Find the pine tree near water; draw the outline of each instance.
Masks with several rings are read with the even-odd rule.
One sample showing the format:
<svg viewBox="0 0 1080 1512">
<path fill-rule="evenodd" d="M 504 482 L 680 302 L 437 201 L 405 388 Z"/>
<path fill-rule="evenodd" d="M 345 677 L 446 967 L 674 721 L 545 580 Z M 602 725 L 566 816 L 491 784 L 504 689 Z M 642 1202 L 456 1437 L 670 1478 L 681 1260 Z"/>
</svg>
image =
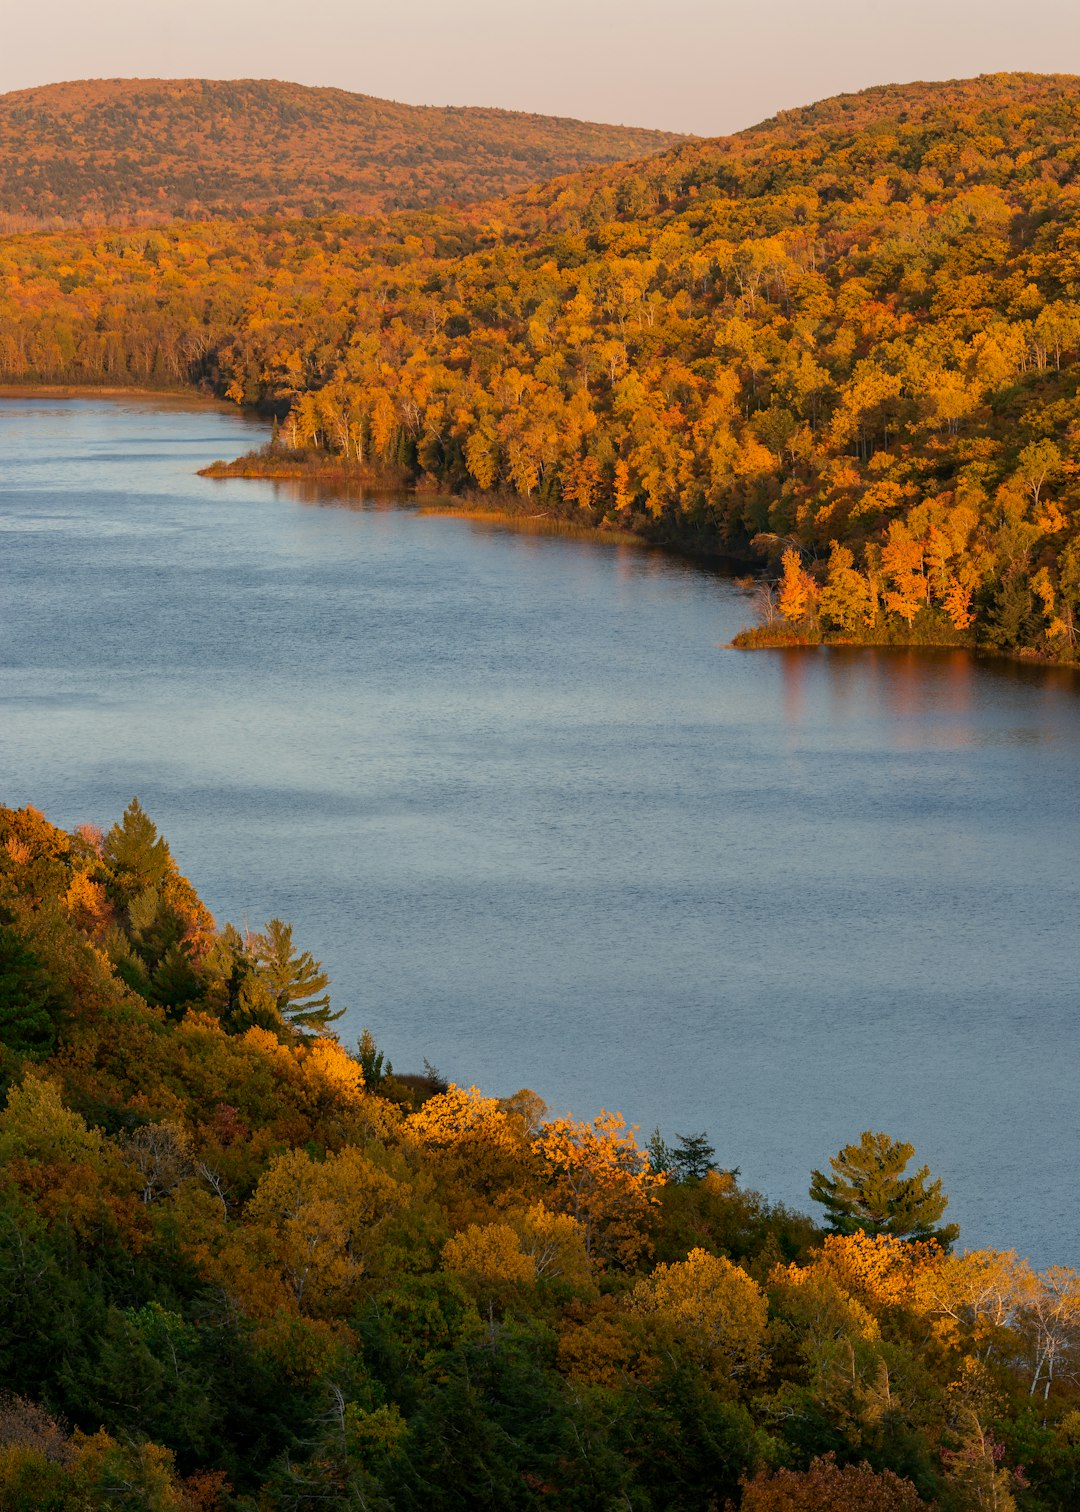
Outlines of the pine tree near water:
<svg viewBox="0 0 1080 1512">
<path fill-rule="evenodd" d="M 269 994 L 283 1020 L 294 1028 L 321 1030 L 343 1015 L 344 1010 L 330 1011 L 329 977 L 308 951 L 299 952 L 293 948 L 292 927 L 279 919 L 271 919 L 262 933 L 255 934 L 251 941 L 256 977 Z"/>
<path fill-rule="evenodd" d="M 940 1178 L 930 1181 L 928 1165 L 905 1177 L 904 1172 L 915 1151 L 913 1145 L 893 1140 L 887 1133 L 864 1131 L 858 1144 L 848 1145 L 830 1159 L 832 1177 L 813 1170 L 809 1196 L 825 1208 L 832 1231 L 842 1234 L 863 1233 L 916 1241 L 935 1240 L 947 1250 L 959 1235 L 959 1227 L 955 1223 L 934 1228 L 948 1204 L 948 1198 L 942 1191 Z"/>
<path fill-rule="evenodd" d="M 657 1127 L 646 1146 L 651 1168 L 655 1173 L 666 1175 L 669 1179 L 679 1183 L 700 1182 L 711 1171 L 715 1170 L 715 1148 L 710 1142 L 705 1132 L 691 1135 L 676 1135 L 676 1145 L 668 1145 Z"/>
<path fill-rule="evenodd" d="M 365 1087 L 372 1088 L 380 1084 L 387 1078 L 393 1075 L 393 1064 L 385 1060 L 384 1053 L 378 1050 L 373 1035 L 369 1029 L 365 1028 L 361 1035 L 358 1046 L 358 1058 L 363 1070 Z"/>
<path fill-rule="evenodd" d="M 677 1179 L 681 1181 L 701 1181 L 715 1166 L 715 1148 L 709 1141 L 706 1132 L 696 1134 L 676 1136 L 676 1146 L 672 1156 Z"/>
<path fill-rule="evenodd" d="M 137 798 L 133 797 L 119 822 L 112 827 L 104 841 L 104 855 L 115 873 L 132 893 L 158 887 L 164 879 L 169 868 L 170 852 L 166 841 L 160 837 L 156 826 L 143 809 Z"/>
</svg>

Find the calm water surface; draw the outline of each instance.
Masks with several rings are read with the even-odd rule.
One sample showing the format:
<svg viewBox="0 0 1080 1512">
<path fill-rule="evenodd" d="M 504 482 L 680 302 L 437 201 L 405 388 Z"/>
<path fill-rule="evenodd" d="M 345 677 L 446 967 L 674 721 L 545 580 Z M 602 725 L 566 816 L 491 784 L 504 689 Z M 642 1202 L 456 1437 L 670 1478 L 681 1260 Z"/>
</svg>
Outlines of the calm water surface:
<svg viewBox="0 0 1080 1512">
<path fill-rule="evenodd" d="M 137 792 L 219 919 L 285 918 L 332 973 L 347 1041 L 368 1024 L 400 1070 L 430 1059 L 447 1075 L 499 1094 L 530 1084 L 558 1111 L 618 1107 L 647 1131 L 710 1132 L 721 1160 L 772 1195 L 805 1206 L 809 1169 L 868 1126 L 910 1139 L 943 1180 L 966 1243 L 1020 1248 L 1041 1262 L 1080 1263 L 1077 974 L 1080 688 L 1072 675 L 942 653 L 737 653 L 722 646 L 751 614 L 734 583 L 659 555 L 507 533 L 395 508 L 305 502 L 280 484 L 197 479 L 195 468 L 253 443 L 251 425 L 219 410 L 81 401 L 0 402 L 0 802 L 37 804 L 58 824 L 110 823 Z"/>
</svg>

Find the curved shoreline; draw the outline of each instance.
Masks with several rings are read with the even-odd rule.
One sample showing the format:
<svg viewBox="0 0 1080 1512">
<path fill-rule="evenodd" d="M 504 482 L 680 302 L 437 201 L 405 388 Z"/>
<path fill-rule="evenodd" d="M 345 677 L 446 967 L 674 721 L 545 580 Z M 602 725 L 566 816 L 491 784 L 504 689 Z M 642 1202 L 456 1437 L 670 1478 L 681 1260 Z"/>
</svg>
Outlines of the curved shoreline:
<svg viewBox="0 0 1080 1512">
<path fill-rule="evenodd" d="M 214 480 L 241 479 L 353 485 L 379 492 L 412 493 L 419 513 L 502 527 L 523 534 L 551 536 L 610 545 L 624 545 L 685 557 L 700 565 L 710 564 L 758 570 L 761 564 L 752 559 L 718 551 L 706 551 L 689 542 L 660 541 L 620 527 L 579 524 L 562 515 L 538 511 L 512 497 L 493 495 L 465 496 L 424 490 L 404 474 L 373 470 L 367 467 L 276 460 L 271 466 L 260 466 L 249 452 L 231 461 L 215 460 L 197 474 Z M 747 626 L 724 645 L 727 650 L 778 650 L 828 648 L 944 651 L 962 650 L 981 658 L 1007 661 L 1035 667 L 1065 668 L 1080 674 L 1080 661 L 1074 658 L 1051 657 L 1032 648 L 1005 649 L 959 640 L 819 638 L 777 631 L 765 626 Z M 0 386 L 0 400 L 32 398 L 146 400 L 187 408 L 207 408 L 255 419 L 257 411 L 198 391 L 117 386 L 19 384 Z"/>
<path fill-rule="evenodd" d="M 757 559 L 693 540 L 655 537 L 614 524 L 582 522 L 569 512 L 537 506 L 537 502 L 508 492 L 471 492 L 459 495 L 430 480 L 416 480 L 401 470 L 372 468 L 364 464 L 297 460 L 281 457 L 266 459 L 250 453 L 230 461 L 218 460 L 199 470 L 199 475 L 217 480 L 242 479 L 318 484 L 370 490 L 374 496 L 412 494 L 420 513 L 497 525 L 527 534 L 559 536 L 611 545 L 627 545 L 689 560 L 702 567 L 728 568 L 731 573 L 752 571 L 759 565 Z"/>
</svg>

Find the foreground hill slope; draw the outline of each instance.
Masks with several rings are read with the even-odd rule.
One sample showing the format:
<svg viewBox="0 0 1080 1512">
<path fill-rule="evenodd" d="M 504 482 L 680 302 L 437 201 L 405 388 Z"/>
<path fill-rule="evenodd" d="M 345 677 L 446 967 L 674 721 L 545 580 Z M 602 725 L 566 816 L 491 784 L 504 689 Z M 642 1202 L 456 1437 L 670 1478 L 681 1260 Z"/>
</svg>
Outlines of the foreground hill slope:
<svg viewBox="0 0 1080 1512">
<path fill-rule="evenodd" d="M 679 139 L 672 134 L 491 109 L 412 106 L 343 91 L 265 80 L 220 81 L 112 79 L 65 83 L 0 95 L 0 214 L 15 224 L 156 223 L 183 218 L 235 217 L 264 213 L 368 212 L 490 198 L 577 168 L 650 154 Z"/>
<path fill-rule="evenodd" d="M 873 1133 L 829 1163 L 838 1178 L 873 1172 L 862 1192 L 815 1171 L 812 1192 L 835 1220 L 832 1234 L 744 1189 L 716 1166 L 706 1134 L 641 1147 L 617 1115 L 552 1119 L 534 1092 L 495 1098 L 427 1076 L 396 1077 L 366 1034 L 354 1056 L 332 1035 L 325 974 L 280 920 L 256 934 L 217 928 L 150 819 L 135 801 L 109 832 L 57 830 L 37 810 L 0 808 L 0 1500 L 4 1512 L 476 1512 L 609 1511 L 670 1512 L 1070 1512 L 1080 1483 L 1080 1273 L 1059 1265 L 1039 1274 L 1012 1252 L 951 1253 L 919 1223 L 932 1187 L 898 1176 L 912 1150 Z"/>
</svg>

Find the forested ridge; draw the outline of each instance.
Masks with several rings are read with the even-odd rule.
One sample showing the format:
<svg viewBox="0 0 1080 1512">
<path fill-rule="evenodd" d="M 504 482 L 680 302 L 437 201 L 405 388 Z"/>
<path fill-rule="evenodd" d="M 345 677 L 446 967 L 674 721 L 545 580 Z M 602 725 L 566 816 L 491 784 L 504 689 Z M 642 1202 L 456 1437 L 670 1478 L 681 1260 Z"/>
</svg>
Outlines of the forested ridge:
<svg viewBox="0 0 1080 1512">
<path fill-rule="evenodd" d="M 485 108 L 413 106 L 330 88 L 315 88 L 273 80 L 98 79 L 45 86 L 0 95 L 0 227 L 161 223 L 169 220 L 241 217 L 260 214 L 367 213 L 492 198 L 574 169 L 646 155 L 678 140 L 676 134 Z"/>
<path fill-rule="evenodd" d="M 1080 82 L 1068 76 L 1011 75 L 874 89 L 789 113 L 730 139 L 689 143 L 648 161 L 570 177 L 470 211 L 172 226 L 154 230 L 12 236 L 0 242 L 0 379 L 204 386 L 244 404 L 272 404 L 284 416 L 280 443 L 454 491 L 515 497 L 533 510 L 771 563 L 783 583 L 762 598 L 765 639 L 970 642 L 1075 659 L 1080 592 L 1077 460 L 1080 336 L 1077 147 Z"/>
<path fill-rule="evenodd" d="M 827 1228 L 742 1188 L 701 1132 L 641 1143 L 617 1113 L 556 1117 L 527 1089 L 501 1098 L 424 1073 L 397 1075 L 367 1032 L 351 1052 L 336 1036 L 328 976 L 280 919 L 253 933 L 217 926 L 136 800 L 109 831 L 56 829 L 35 809 L 0 809 L 0 1498 L 6 1512 L 145 1509 L 149 1512 L 275 1512 L 279 1509 L 654 1509 L 658 1512 L 883 1512 L 1072 1509 L 1080 1493 L 1080 1273 L 1058 1266 L 1039 1274 L 1013 1253 L 953 1251 L 956 1228 L 938 1223 L 948 1200 L 926 1168 L 910 1171 L 911 1146 L 870 1130 L 811 1175 Z"/>
</svg>

